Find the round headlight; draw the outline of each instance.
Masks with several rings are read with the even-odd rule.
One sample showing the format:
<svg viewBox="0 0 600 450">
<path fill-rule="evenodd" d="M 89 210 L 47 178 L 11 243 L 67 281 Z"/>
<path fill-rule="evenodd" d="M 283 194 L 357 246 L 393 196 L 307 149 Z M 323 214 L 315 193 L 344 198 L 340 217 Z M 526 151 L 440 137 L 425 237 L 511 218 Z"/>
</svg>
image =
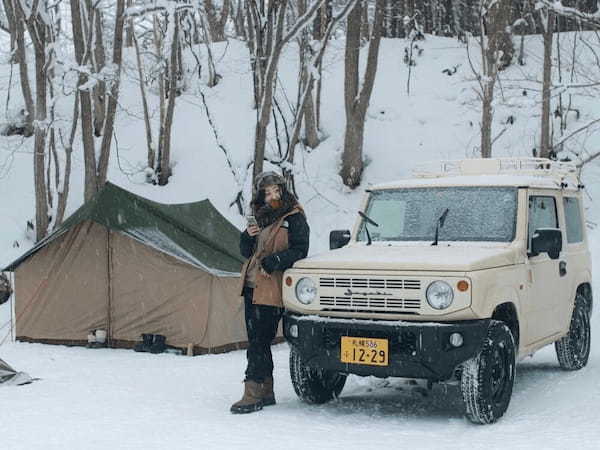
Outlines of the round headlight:
<svg viewBox="0 0 600 450">
<path fill-rule="evenodd" d="M 452 287 L 447 283 L 443 281 L 433 281 L 428 287 L 426 293 L 426 297 L 429 304 L 435 309 L 441 310 L 449 307 L 453 303 L 454 293 Z"/>
<path fill-rule="evenodd" d="M 312 279 L 308 278 L 301 278 L 296 285 L 295 290 L 296 298 L 302 303 L 306 305 L 311 304 L 314 300 L 316 298 L 317 290 L 316 286 Z"/>
</svg>

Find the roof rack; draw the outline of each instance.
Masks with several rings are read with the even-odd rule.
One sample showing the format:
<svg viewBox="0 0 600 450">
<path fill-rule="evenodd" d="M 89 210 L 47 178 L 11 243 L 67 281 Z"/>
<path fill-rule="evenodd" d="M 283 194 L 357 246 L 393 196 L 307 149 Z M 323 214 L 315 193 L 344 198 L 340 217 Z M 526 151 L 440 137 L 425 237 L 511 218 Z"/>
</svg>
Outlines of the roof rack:
<svg viewBox="0 0 600 450">
<path fill-rule="evenodd" d="M 579 183 L 577 169 L 574 163 L 553 161 L 545 158 L 495 158 L 481 159 L 448 160 L 422 163 L 413 168 L 413 176 L 420 178 L 436 178 L 454 176 L 477 175 L 507 175 L 548 177 L 560 184 L 564 182 L 572 183 L 577 187 Z"/>
</svg>

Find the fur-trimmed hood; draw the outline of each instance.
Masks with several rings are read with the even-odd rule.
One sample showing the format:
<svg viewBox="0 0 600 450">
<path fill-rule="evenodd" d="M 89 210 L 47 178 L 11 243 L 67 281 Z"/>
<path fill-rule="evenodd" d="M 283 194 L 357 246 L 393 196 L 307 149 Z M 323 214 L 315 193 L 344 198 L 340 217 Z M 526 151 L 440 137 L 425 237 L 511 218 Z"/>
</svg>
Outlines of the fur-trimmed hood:
<svg viewBox="0 0 600 450">
<path fill-rule="evenodd" d="M 295 208 L 302 210 L 295 196 L 290 193 L 286 190 L 284 190 L 281 197 L 282 205 L 278 208 L 274 208 L 264 202 L 264 194 L 258 196 L 256 201 L 252 203 L 252 209 L 260 228 L 264 228 L 276 222 L 280 218 L 292 211 Z"/>
</svg>

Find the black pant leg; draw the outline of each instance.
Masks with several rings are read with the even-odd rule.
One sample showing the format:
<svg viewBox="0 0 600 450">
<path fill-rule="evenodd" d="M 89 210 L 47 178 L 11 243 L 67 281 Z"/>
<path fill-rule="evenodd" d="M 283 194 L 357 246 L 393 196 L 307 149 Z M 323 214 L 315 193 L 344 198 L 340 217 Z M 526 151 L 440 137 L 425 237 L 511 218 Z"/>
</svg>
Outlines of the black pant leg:
<svg viewBox="0 0 600 450">
<path fill-rule="evenodd" d="M 246 290 L 244 294 L 246 323 L 249 345 L 247 352 L 247 359 L 246 380 L 252 380 L 258 382 L 262 382 L 266 378 L 272 376 L 273 369 L 273 365 L 271 349 L 271 343 L 276 335 L 279 322 L 282 312 L 281 308 L 264 305 L 256 305 L 252 304 L 253 290 Z"/>
<path fill-rule="evenodd" d="M 261 317 L 260 322 L 260 336 L 259 340 L 260 344 L 261 358 L 259 369 L 259 374 L 262 379 L 272 376 L 274 364 L 273 363 L 271 348 L 271 344 L 276 335 L 279 322 L 281 315 L 281 308 L 263 305 L 254 305 L 256 306 Z"/>
</svg>

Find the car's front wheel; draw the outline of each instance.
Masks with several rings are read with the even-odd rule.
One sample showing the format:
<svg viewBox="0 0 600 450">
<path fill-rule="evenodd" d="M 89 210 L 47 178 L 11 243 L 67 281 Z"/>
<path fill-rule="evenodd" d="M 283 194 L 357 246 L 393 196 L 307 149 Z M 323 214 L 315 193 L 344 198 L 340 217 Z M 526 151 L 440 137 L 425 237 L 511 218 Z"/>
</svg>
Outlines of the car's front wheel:
<svg viewBox="0 0 600 450">
<path fill-rule="evenodd" d="M 575 300 L 575 304 L 571 320 L 568 334 L 555 343 L 555 347 L 560 367 L 566 370 L 578 370 L 584 367 L 587 363 L 590 351 L 591 339 L 591 329 L 589 313 L 586 304 L 585 298 L 578 294 Z"/>
<path fill-rule="evenodd" d="M 463 364 L 461 376 L 461 390 L 466 409 L 466 416 L 471 422 L 481 424 L 489 424 L 498 420 L 506 411 L 510 402 L 515 377 L 516 359 L 516 347 L 514 338 L 511 331 L 505 323 L 498 321 L 491 321 L 481 352 L 476 356 Z"/>
<path fill-rule="evenodd" d="M 295 347 L 291 345 L 290 354 L 290 373 L 293 386 L 295 391 L 299 398 L 308 403 L 315 404 L 320 404 L 325 403 L 339 396 L 346 382 L 346 375 L 315 368 L 308 367 L 304 362 L 302 357 Z"/>
</svg>

